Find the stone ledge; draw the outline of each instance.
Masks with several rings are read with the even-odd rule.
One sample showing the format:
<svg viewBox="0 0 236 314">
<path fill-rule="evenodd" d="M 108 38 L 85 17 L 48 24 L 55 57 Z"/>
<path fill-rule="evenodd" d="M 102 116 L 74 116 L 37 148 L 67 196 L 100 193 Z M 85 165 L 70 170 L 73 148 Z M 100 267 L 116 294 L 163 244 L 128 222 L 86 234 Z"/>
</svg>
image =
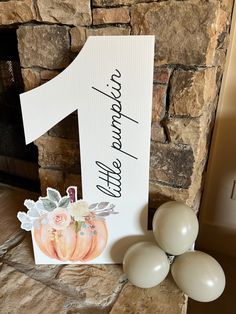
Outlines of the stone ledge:
<svg viewBox="0 0 236 314">
<path fill-rule="evenodd" d="M 4 313 L 18 314 L 21 313 L 33 313 L 37 314 L 44 313 L 56 314 L 65 312 L 63 310 L 65 302 L 67 298 L 61 294 L 39 282 L 16 270 L 12 267 L 8 266 L 4 264 L 0 272 L 1 290 L 0 294 L 1 302 L 1 312 Z"/>
<path fill-rule="evenodd" d="M 35 265 L 33 256 L 31 236 L 29 232 L 24 240 L 18 236 L 14 236 L 9 240 L 0 246 L 0 251 L 4 248 L 4 255 L 1 260 L 2 266 L 0 269 L 0 279 L 2 284 L 0 293 L 1 303 L 1 312 L 15 314 L 26 313 L 35 313 L 66 314 L 70 313 L 81 314 L 86 314 L 90 313 L 97 314 L 119 314 L 125 312 L 132 314 L 139 313 L 140 311 L 144 314 L 156 313 L 165 314 L 182 314 L 186 313 L 187 303 L 186 297 L 177 287 L 170 276 L 158 286 L 150 289 L 142 289 L 135 287 L 128 283 L 120 265 Z M 16 199 L 15 206 L 20 207 L 22 202 Z M 9 215 L 14 215 L 17 213 L 5 212 Z M 7 224 L 5 228 L 10 227 Z M 7 245 L 10 243 L 14 245 Z"/>
<path fill-rule="evenodd" d="M 122 291 L 117 301 L 111 310 L 110 314 L 116 314 L 125 313 L 129 314 L 140 313 L 151 314 L 149 313 L 162 314 L 182 314 L 186 313 L 187 307 L 187 299 L 186 295 L 178 289 L 173 280 L 169 275 L 161 284 L 153 288 L 146 289 L 142 289 L 135 287 L 130 284 L 127 284 Z"/>
<path fill-rule="evenodd" d="M 1 218 L 0 225 L 0 231 L 1 229 L 0 238 L 0 245 L 5 244 L 5 248 L 12 246 L 12 242 L 17 243 L 19 242 L 15 242 L 18 237 L 19 241 L 24 237 L 24 232 L 20 228 L 20 224 L 16 216 L 17 212 L 23 208 L 24 208 L 23 202 L 27 198 L 37 199 L 38 195 L 35 193 L 21 189 L 12 187 L 6 185 L 0 184 L 0 204 L 1 202 L 0 211 Z M 8 240 L 10 241 L 7 244 L 6 241 Z"/>
</svg>

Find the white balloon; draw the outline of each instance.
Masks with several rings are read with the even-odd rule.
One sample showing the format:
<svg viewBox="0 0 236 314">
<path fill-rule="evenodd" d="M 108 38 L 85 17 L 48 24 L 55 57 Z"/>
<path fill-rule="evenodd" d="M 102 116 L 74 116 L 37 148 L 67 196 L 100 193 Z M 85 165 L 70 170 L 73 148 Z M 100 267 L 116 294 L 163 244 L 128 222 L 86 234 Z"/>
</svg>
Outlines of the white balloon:
<svg viewBox="0 0 236 314">
<path fill-rule="evenodd" d="M 190 207 L 181 202 L 174 201 L 170 201 L 163 204 L 159 207 L 155 213 L 153 220 L 153 230 L 154 236 L 158 244 L 163 250 L 169 254 L 174 255 L 178 255 L 182 254 L 191 248 L 197 237 L 199 228 L 198 220 L 196 215 Z"/>
<path fill-rule="evenodd" d="M 225 286 L 225 277 L 223 269 L 220 265 L 214 258 L 207 254 L 200 251 L 191 251 L 185 253 L 182 255 L 175 258 L 174 262 L 171 267 L 171 272 L 174 279 L 179 288 L 191 298 L 197 301 L 204 302 L 208 302 L 212 301 L 216 299 L 221 295 L 224 290 Z"/>
<path fill-rule="evenodd" d="M 150 288 L 156 286 L 164 280 L 168 273 L 170 268 L 170 264 L 167 256 L 163 250 L 158 247 L 155 243 L 147 242 L 141 242 L 135 244 L 128 249 L 124 257 L 123 263 L 123 267 L 124 271 L 128 278 L 130 282 L 136 286 L 143 288 Z"/>
</svg>

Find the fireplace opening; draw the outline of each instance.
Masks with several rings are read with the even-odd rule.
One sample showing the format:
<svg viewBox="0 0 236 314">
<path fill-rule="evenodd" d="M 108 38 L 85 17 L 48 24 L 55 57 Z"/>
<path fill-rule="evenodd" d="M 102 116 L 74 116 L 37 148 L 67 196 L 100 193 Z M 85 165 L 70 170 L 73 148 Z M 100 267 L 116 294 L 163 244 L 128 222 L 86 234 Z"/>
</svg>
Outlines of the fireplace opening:
<svg viewBox="0 0 236 314">
<path fill-rule="evenodd" d="M 33 144 L 25 145 L 23 125 L 20 105 L 19 94 L 23 92 L 23 81 L 22 81 L 20 64 L 17 46 L 16 28 L 0 28 L 0 105 L 0 182 L 3 183 L 35 191 L 40 191 L 40 186 L 38 174 L 38 152 L 37 147 Z"/>
</svg>

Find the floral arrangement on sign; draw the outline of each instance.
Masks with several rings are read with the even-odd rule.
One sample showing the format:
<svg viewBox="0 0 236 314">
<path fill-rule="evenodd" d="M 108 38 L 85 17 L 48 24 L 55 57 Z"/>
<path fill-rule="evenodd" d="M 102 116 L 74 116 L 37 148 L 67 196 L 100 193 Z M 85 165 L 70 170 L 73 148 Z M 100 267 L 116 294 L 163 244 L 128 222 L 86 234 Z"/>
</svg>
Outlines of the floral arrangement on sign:
<svg viewBox="0 0 236 314">
<path fill-rule="evenodd" d="M 26 199 L 24 203 L 28 210 L 27 212 L 18 211 L 17 217 L 21 223 L 21 228 L 27 231 L 32 231 L 36 242 L 41 251 L 48 257 L 62 261 L 83 262 L 89 261 L 94 259 L 100 255 L 106 247 L 108 236 L 108 232 L 105 218 L 111 214 L 118 214 L 114 209 L 115 205 L 108 202 L 102 202 L 89 205 L 83 200 L 77 200 L 77 187 L 71 186 L 67 188 L 67 195 L 62 197 L 60 193 L 55 189 L 51 188 L 47 188 L 47 197 L 40 197 L 36 202 L 32 200 Z"/>
</svg>

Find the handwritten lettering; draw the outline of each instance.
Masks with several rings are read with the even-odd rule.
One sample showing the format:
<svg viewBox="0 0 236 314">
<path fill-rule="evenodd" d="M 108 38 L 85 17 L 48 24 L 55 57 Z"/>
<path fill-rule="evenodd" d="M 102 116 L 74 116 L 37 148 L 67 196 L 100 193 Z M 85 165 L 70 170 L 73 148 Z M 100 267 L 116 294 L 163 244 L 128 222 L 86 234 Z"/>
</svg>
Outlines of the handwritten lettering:
<svg viewBox="0 0 236 314">
<path fill-rule="evenodd" d="M 125 155 L 137 160 L 138 158 L 132 154 L 126 149 L 124 149 L 122 141 L 124 132 L 122 128 L 122 121 L 125 119 L 130 122 L 134 124 L 138 124 L 139 122 L 124 113 L 123 110 L 121 98 L 122 98 L 122 93 L 121 72 L 117 69 L 115 69 L 114 73 L 111 75 L 109 83 L 106 85 L 110 92 L 103 91 L 95 87 L 91 88 L 108 98 L 112 101 L 110 106 L 111 116 L 111 148 Z M 121 162 L 118 158 L 113 162 L 111 167 L 105 164 L 100 161 L 95 162 L 99 169 L 98 172 L 99 174 L 100 184 L 96 185 L 97 189 L 104 194 L 110 197 L 119 198 L 122 194 L 122 187 L 121 166 Z"/>
<path fill-rule="evenodd" d="M 113 197 L 117 198 L 121 197 L 121 161 L 117 158 L 112 164 L 113 168 L 110 167 L 99 161 L 94 162 L 96 163 L 96 164 L 99 168 L 99 179 L 103 181 L 102 182 L 101 184 L 96 186 L 101 192 L 111 197 Z"/>
<path fill-rule="evenodd" d="M 92 87 L 93 89 L 107 97 L 115 101 L 111 106 L 110 110 L 112 111 L 111 128 L 112 126 L 112 139 L 111 148 L 112 148 L 122 153 L 135 159 L 139 159 L 137 157 L 123 149 L 122 141 L 122 137 L 121 120 L 122 117 L 129 120 L 134 123 L 138 124 L 138 121 L 126 115 L 122 112 L 122 104 L 120 99 L 122 95 L 121 92 L 122 84 L 118 81 L 121 77 L 121 72 L 117 69 L 116 69 L 114 74 L 111 75 L 110 81 L 111 83 L 106 86 L 111 88 L 110 94 L 96 88 L 97 87 Z M 112 86 L 109 85 L 112 83 Z"/>
</svg>

